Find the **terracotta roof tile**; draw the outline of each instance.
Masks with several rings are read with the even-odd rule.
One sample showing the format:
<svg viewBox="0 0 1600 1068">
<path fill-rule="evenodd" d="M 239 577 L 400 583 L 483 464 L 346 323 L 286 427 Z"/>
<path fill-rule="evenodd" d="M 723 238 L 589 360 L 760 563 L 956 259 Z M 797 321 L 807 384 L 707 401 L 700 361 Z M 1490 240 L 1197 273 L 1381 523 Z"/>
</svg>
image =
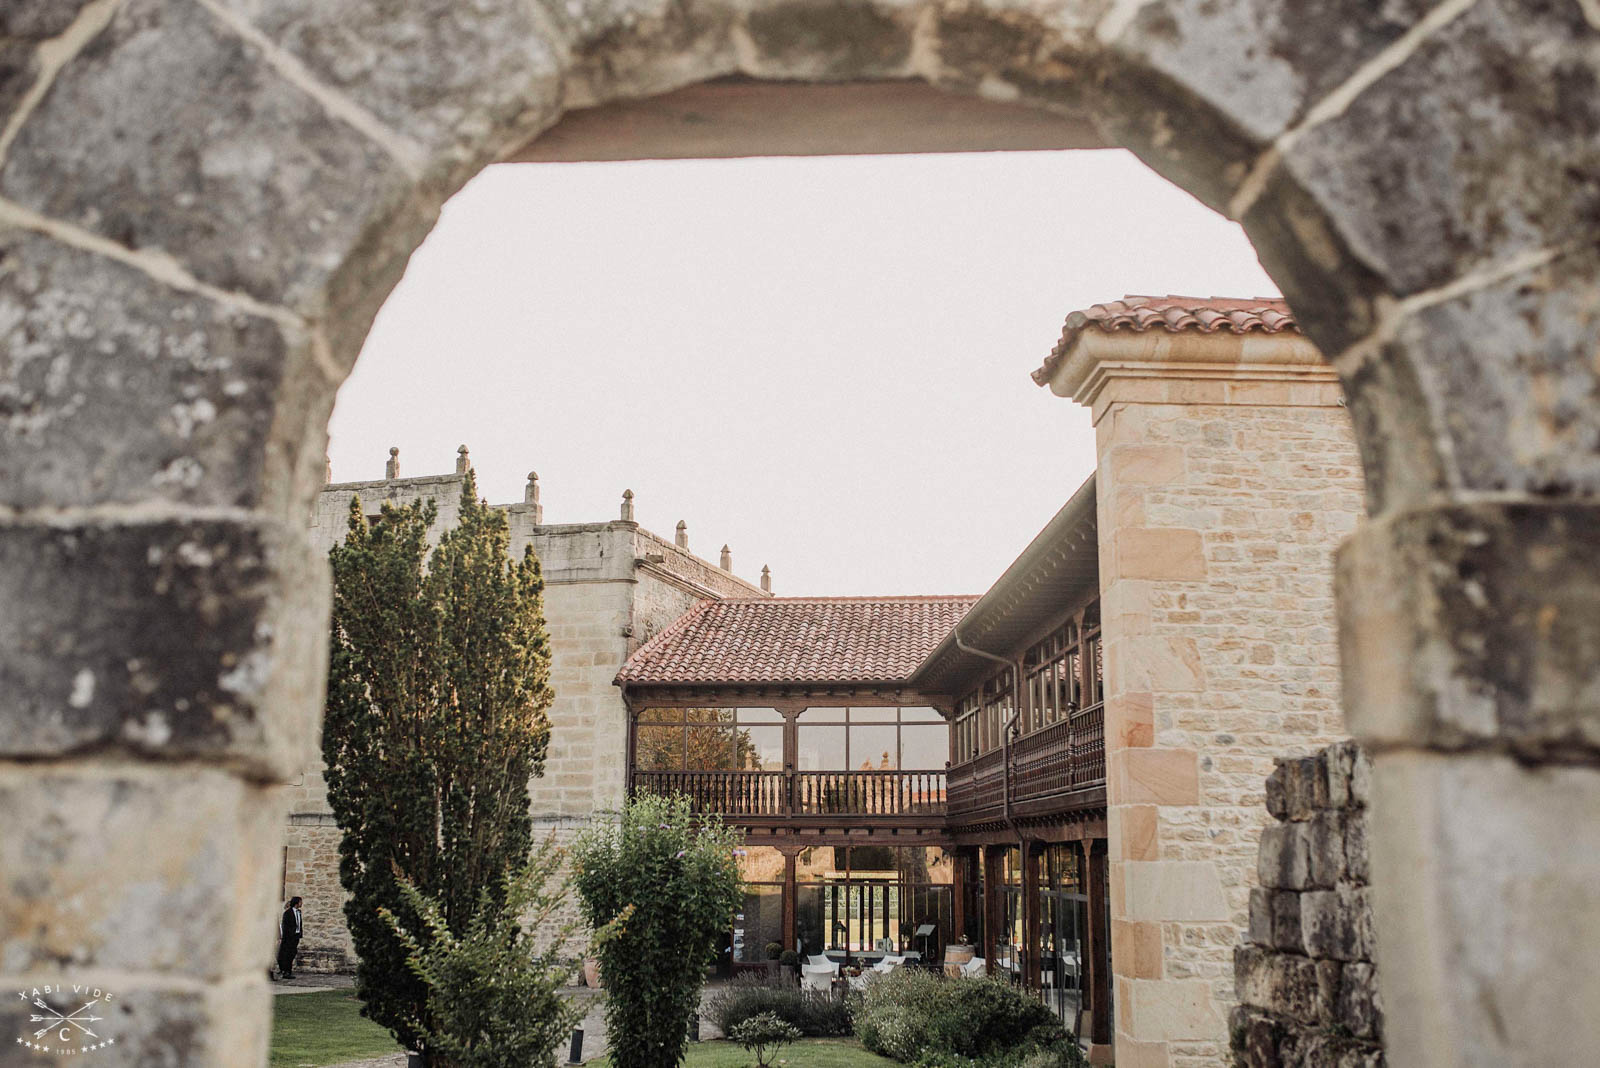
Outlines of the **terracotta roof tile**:
<svg viewBox="0 0 1600 1068">
<path fill-rule="evenodd" d="M 1088 328 L 1108 333 L 1123 330 L 1140 333 L 1159 328 L 1174 334 L 1191 330 L 1207 333 L 1223 331 L 1234 333 L 1298 331 L 1298 324 L 1283 298 L 1269 297 L 1242 298 L 1130 295 L 1118 300 L 1094 305 L 1087 309 L 1072 312 L 1066 319 L 1061 337 L 1044 363 L 1032 376 L 1039 385 L 1046 384 L 1076 339 Z"/>
<path fill-rule="evenodd" d="M 704 601 L 642 646 L 625 663 L 615 679 L 618 684 L 678 684 L 903 683 L 978 599 L 975 595 L 926 597 L 774 598 Z"/>
</svg>

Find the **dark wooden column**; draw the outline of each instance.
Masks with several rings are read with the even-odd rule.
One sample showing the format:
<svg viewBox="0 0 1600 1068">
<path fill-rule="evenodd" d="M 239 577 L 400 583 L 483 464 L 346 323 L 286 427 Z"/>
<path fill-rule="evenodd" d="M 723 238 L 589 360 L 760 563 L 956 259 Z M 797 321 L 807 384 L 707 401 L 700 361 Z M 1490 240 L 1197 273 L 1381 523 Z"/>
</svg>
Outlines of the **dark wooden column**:
<svg viewBox="0 0 1600 1068">
<path fill-rule="evenodd" d="M 1042 846 L 1040 842 L 1024 840 L 1021 846 L 1022 878 L 1023 960 L 1023 982 L 1028 989 L 1037 989 L 1040 983 L 1040 936 L 1041 904 L 1040 895 Z"/>
<path fill-rule="evenodd" d="M 1107 842 L 1102 839 L 1085 843 L 1087 858 L 1088 923 L 1087 946 L 1090 1005 L 1091 1010 L 1090 1039 L 1093 1045 L 1109 1045 L 1111 1041 L 1110 1024 L 1111 971 L 1110 948 L 1108 941 L 1108 865 Z"/>
<path fill-rule="evenodd" d="M 1004 922 L 1003 847 L 987 845 L 981 847 L 983 862 L 983 906 L 985 920 L 983 936 L 984 955 L 987 973 L 993 974 L 996 964 L 995 948 L 997 943 L 997 936 Z"/>
<path fill-rule="evenodd" d="M 797 936 L 797 859 L 795 850 L 791 847 L 786 847 L 782 850 L 784 857 L 783 922 L 783 931 L 782 938 L 786 949 L 795 949 Z"/>
<path fill-rule="evenodd" d="M 952 884 L 952 912 L 953 930 L 944 937 L 944 944 L 948 946 L 956 943 L 965 935 L 967 869 L 972 860 L 969 851 L 957 850 L 953 867 Z"/>
</svg>

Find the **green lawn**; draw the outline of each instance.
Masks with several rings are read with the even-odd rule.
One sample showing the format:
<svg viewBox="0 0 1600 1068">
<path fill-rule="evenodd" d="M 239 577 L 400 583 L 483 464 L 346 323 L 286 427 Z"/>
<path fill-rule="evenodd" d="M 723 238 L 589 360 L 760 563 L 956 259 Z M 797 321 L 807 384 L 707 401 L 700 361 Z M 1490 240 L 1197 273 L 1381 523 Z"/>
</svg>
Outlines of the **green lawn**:
<svg viewBox="0 0 1600 1068">
<path fill-rule="evenodd" d="M 360 1003 L 348 989 L 309 993 L 280 995 L 274 998 L 275 1009 L 269 1068 L 304 1068 L 378 1056 L 400 1050 L 387 1030 L 359 1015 Z"/>
<path fill-rule="evenodd" d="M 784 1063 L 787 1068 L 862 1068 L 866 1066 L 890 1066 L 896 1063 L 866 1051 L 852 1039 L 829 1038 L 825 1039 L 804 1039 L 780 1050 L 774 1063 Z M 724 1041 L 689 1043 L 685 1068 L 743 1068 L 755 1065 L 755 1056 L 736 1044 Z M 597 1063 L 609 1068 L 611 1062 L 607 1059 Z"/>
</svg>

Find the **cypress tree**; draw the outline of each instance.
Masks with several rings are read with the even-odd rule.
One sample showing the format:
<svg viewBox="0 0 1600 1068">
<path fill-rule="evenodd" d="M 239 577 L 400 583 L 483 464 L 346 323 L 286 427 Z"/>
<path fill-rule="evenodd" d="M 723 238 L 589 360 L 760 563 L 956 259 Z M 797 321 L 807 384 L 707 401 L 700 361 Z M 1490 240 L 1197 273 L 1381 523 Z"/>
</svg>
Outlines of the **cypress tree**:
<svg viewBox="0 0 1600 1068">
<path fill-rule="evenodd" d="M 329 802 L 341 829 L 340 879 L 348 895 L 345 913 L 359 959 L 356 983 L 364 1014 L 390 1029 L 407 1048 L 421 1049 L 424 1041 L 415 1023 L 429 1024 L 426 987 L 407 966 L 408 950 L 378 911 L 385 908 L 412 931 L 424 928 L 395 878 L 400 874 L 437 903 L 452 931 L 463 933 L 482 900 L 503 898 L 508 874 L 526 865 L 531 847 L 528 783 L 542 772 L 549 736 L 549 649 L 542 609 L 543 577 L 531 547 L 518 562 L 508 559 L 509 533 L 506 517 L 479 500 L 470 471 L 463 483 L 459 520 L 427 558 L 427 532 L 437 516 L 433 501 L 384 509 L 371 524 L 353 499 L 346 541 L 330 552 L 334 582 L 329 684 L 322 745 Z"/>
</svg>

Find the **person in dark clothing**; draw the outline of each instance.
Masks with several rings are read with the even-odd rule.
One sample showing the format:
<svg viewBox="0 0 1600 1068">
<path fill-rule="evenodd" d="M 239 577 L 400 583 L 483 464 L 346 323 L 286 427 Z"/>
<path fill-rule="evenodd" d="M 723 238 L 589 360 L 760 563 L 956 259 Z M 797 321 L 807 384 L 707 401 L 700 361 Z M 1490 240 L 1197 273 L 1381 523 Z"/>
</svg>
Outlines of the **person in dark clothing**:
<svg viewBox="0 0 1600 1068">
<path fill-rule="evenodd" d="M 303 932 L 303 923 L 301 905 L 302 899 L 297 896 L 291 898 L 280 920 L 280 940 L 277 959 L 279 979 L 292 979 L 294 960 Z"/>
</svg>

